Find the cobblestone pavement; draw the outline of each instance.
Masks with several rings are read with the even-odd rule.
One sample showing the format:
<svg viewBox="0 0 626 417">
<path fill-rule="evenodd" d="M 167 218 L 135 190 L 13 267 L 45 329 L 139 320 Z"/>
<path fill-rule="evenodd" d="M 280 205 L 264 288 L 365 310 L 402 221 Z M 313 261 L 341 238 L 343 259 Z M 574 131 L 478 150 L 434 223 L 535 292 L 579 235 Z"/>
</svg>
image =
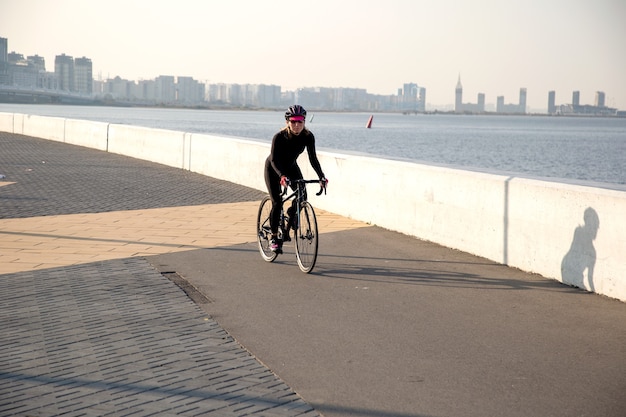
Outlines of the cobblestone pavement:
<svg viewBox="0 0 626 417">
<path fill-rule="evenodd" d="M 1 188 L 0 219 L 85 213 L 97 213 L 124 210 L 132 210 L 260 200 L 265 195 L 259 191 L 186 171 L 128 157 L 36 138 L 0 132 L 0 174 L 7 176 L 4 181 L 15 183 Z"/>
<path fill-rule="evenodd" d="M 205 313 L 174 282 L 158 272 L 142 257 L 113 258 L 92 262 L 58 262 L 64 266 L 1 274 L 0 300 L 0 416 L 166 416 L 171 415 L 194 416 L 314 416 L 319 414 L 265 366 L 259 362 Z M 78 214 L 257 201 L 263 194 L 258 191 L 176 169 L 81 147 L 0 132 L 0 174 L 7 176 L 0 184 L 0 248 L 6 252 L 16 245 L 14 239 L 45 239 L 44 233 L 6 232 L 6 222 L 35 223 L 39 229 L 50 219 L 66 219 Z M 77 245 L 93 245 L 88 239 L 80 238 Z M 121 239 L 113 244 L 122 245 Z"/>
</svg>

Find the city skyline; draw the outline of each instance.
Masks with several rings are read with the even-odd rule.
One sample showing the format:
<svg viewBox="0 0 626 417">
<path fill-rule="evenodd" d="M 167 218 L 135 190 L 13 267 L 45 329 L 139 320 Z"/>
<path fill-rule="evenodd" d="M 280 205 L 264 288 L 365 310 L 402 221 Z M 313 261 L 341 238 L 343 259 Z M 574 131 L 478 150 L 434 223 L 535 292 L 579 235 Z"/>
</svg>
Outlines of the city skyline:
<svg viewBox="0 0 626 417">
<path fill-rule="evenodd" d="M 527 88 L 520 88 L 519 103 L 505 103 L 505 96 L 497 96 L 497 105 L 485 105 L 485 93 L 478 93 L 476 103 L 463 101 L 463 90 L 460 74 L 456 84 L 454 107 L 438 108 L 425 104 L 426 88 L 413 83 L 406 83 L 397 90 L 397 95 L 376 95 L 368 93 L 366 89 L 346 88 L 299 88 L 295 91 L 281 91 L 281 86 L 260 84 L 203 84 L 191 77 L 170 75 L 160 76 L 153 80 L 125 80 L 118 76 L 105 80 L 92 80 L 92 61 L 87 57 L 75 58 L 64 53 L 55 56 L 54 72 L 47 71 L 44 57 L 37 55 L 25 55 L 14 51 L 8 54 L 9 71 L 3 74 L 0 69 L 0 87 L 19 88 L 34 88 L 34 94 L 40 88 L 76 94 L 90 95 L 93 100 L 127 102 L 146 105 L 154 104 L 189 105 L 210 104 L 276 108 L 300 100 L 319 109 L 338 110 L 413 111 L 418 112 L 442 110 L 468 114 L 479 114 L 490 112 L 513 114 L 536 114 L 526 104 Z M 556 104 L 556 93 L 553 89 L 548 94 L 547 114 L 617 115 L 625 112 L 606 106 L 606 93 L 597 91 L 594 104 L 580 104 L 580 91 L 573 91 L 571 103 Z M 7 54 L 8 39 L 0 37 L 0 54 Z M 37 99 L 33 96 L 31 100 L 51 100 L 48 92 Z M 1 66 L 8 56 L 0 57 Z"/>
<path fill-rule="evenodd" d="M 626 32 L 621 22 L 626 15 L 626 4 L 617 0 L 540 2 L 536 0 L 501 3 L 484 0 L 474 2 L 444 1 L 433 4 L 423 1 L 347 2 L 331 3 L 323 0 L 303 8 L 296 5 L 285 8 L 283 2 L 232 1 L 226 4 L 180 0 L 175 8 L 137 0 L 122 2 L 113 0 L 104 8 L 80 1 L 1 0 L 0 35 L 10 39 L 9 51 L 44 56 L 48 66 L 60 52 L 77 57 L 87 56 L 92 60 L 94 78 L 152 79 L 162 75 L 189 76 L 203 83 L 274 84 L 289 90 L 308 87 L 362 88 L 371 94 L 394 95 L 404 83 L 411 82 L 427 88 L 427 104 L 438 106 L 452 105 L 455 101 L 454 88 L 458 75 L 462 75 L 465 97 L 485 94 L 487 104 L 495 104 L 498 97 L 503 96 L 506 102 L 516 102 L 521 87 L 528 90 L 528 109 L 547 109 L 549 91 L 556 91 L 557 103 L 569 103 L 572 91 L 580 91 L 580 103 L 593 103 L 597 91 L 606 92 L 606 106 L 626 109 L 626 58 L 622 51 Z"/>
</svg>

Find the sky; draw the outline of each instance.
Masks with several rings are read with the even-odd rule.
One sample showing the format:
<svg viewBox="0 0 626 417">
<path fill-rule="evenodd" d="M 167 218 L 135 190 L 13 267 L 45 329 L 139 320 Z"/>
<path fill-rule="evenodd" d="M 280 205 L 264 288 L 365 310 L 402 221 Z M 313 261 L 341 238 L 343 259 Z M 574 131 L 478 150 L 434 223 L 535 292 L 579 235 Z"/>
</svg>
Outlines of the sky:
<svg viewBox="0 0 626 417">
<path fill-rule="evenodd" d="M 304 87 L 338 87 L 361 88 L 372 94 L 394 94 L 406 83 L 415 83 L 426 88 L 427 104 L 440 106 L 454 103 L 454 93 L 459 75 L 463 88 L 463 102 L 477 103 L 477 93 L 484 93 L 486 103 L 495 103 L 498 96 L 504 96 L 506 103 L 518 103 L 520 88 L 527 88 L 529 109 L 547 109 L 548 90 L 556 91 L 556 104 L 572 103 L 572 91 L 580 91 L 580 104 L 595 104 L 596 91 L 605 91 L 607 106 L 626 110 L 626 0 L 318 0 L 303 2 L 279 0 L 106 0 L 0 0 L 0 37 L 8 38 L 9 52 L 44 56 L 47 71 L 54 71 L 54 57 L 61 54 L 92 59 L 94 78 L 154 79 L 160 75 L 189 76 L 206 83 L 273 84 L 288 90 Z"/>
</svg>

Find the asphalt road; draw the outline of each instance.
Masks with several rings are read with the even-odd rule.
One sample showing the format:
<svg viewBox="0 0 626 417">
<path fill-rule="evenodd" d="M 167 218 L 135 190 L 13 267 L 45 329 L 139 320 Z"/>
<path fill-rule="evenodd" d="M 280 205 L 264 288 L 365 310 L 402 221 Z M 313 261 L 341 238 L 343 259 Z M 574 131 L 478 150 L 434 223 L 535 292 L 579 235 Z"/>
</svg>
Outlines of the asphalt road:
<svg viewBox="0 0 626 417">
<path fill-rule="evenodd" d="M 272 264 L 262 261 L 254 244 L 162 255 L 149 259 L 160 269 L 175 270 L 211 300 L 201 307 L 238 341 L 325 416 L 469 416 L 626 416 L 626 304 L 469 255 L 375 227 L 321 235 L 319 260 L 312 275 L 299 272 L 292 246 Z"/>
</svg>

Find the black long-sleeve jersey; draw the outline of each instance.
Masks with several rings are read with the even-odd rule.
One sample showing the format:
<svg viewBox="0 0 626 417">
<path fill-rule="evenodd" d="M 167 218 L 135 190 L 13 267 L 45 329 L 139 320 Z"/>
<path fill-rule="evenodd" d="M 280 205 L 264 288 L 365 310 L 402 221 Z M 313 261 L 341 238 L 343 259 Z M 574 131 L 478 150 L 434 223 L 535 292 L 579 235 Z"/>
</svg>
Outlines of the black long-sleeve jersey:
<svg viewBox="0 0 626 417">
<path fill-rule="evenodd" d="M 286 128 L 274 135 L 272 141 L 271 152 L 267 160 L 273 169 L 280 177 L 284 175 L 289 176 L 293 166 L 297 165 L 296 161 L 298 157 L 306 148 L 311 165 L 320 179 L 325 176 L 322 170 L 316 154 L 315 143 L 315 138 L 312 132 L 306 129 L 302 131 L 299 135 L 291 135 Z"/>
</svg>

